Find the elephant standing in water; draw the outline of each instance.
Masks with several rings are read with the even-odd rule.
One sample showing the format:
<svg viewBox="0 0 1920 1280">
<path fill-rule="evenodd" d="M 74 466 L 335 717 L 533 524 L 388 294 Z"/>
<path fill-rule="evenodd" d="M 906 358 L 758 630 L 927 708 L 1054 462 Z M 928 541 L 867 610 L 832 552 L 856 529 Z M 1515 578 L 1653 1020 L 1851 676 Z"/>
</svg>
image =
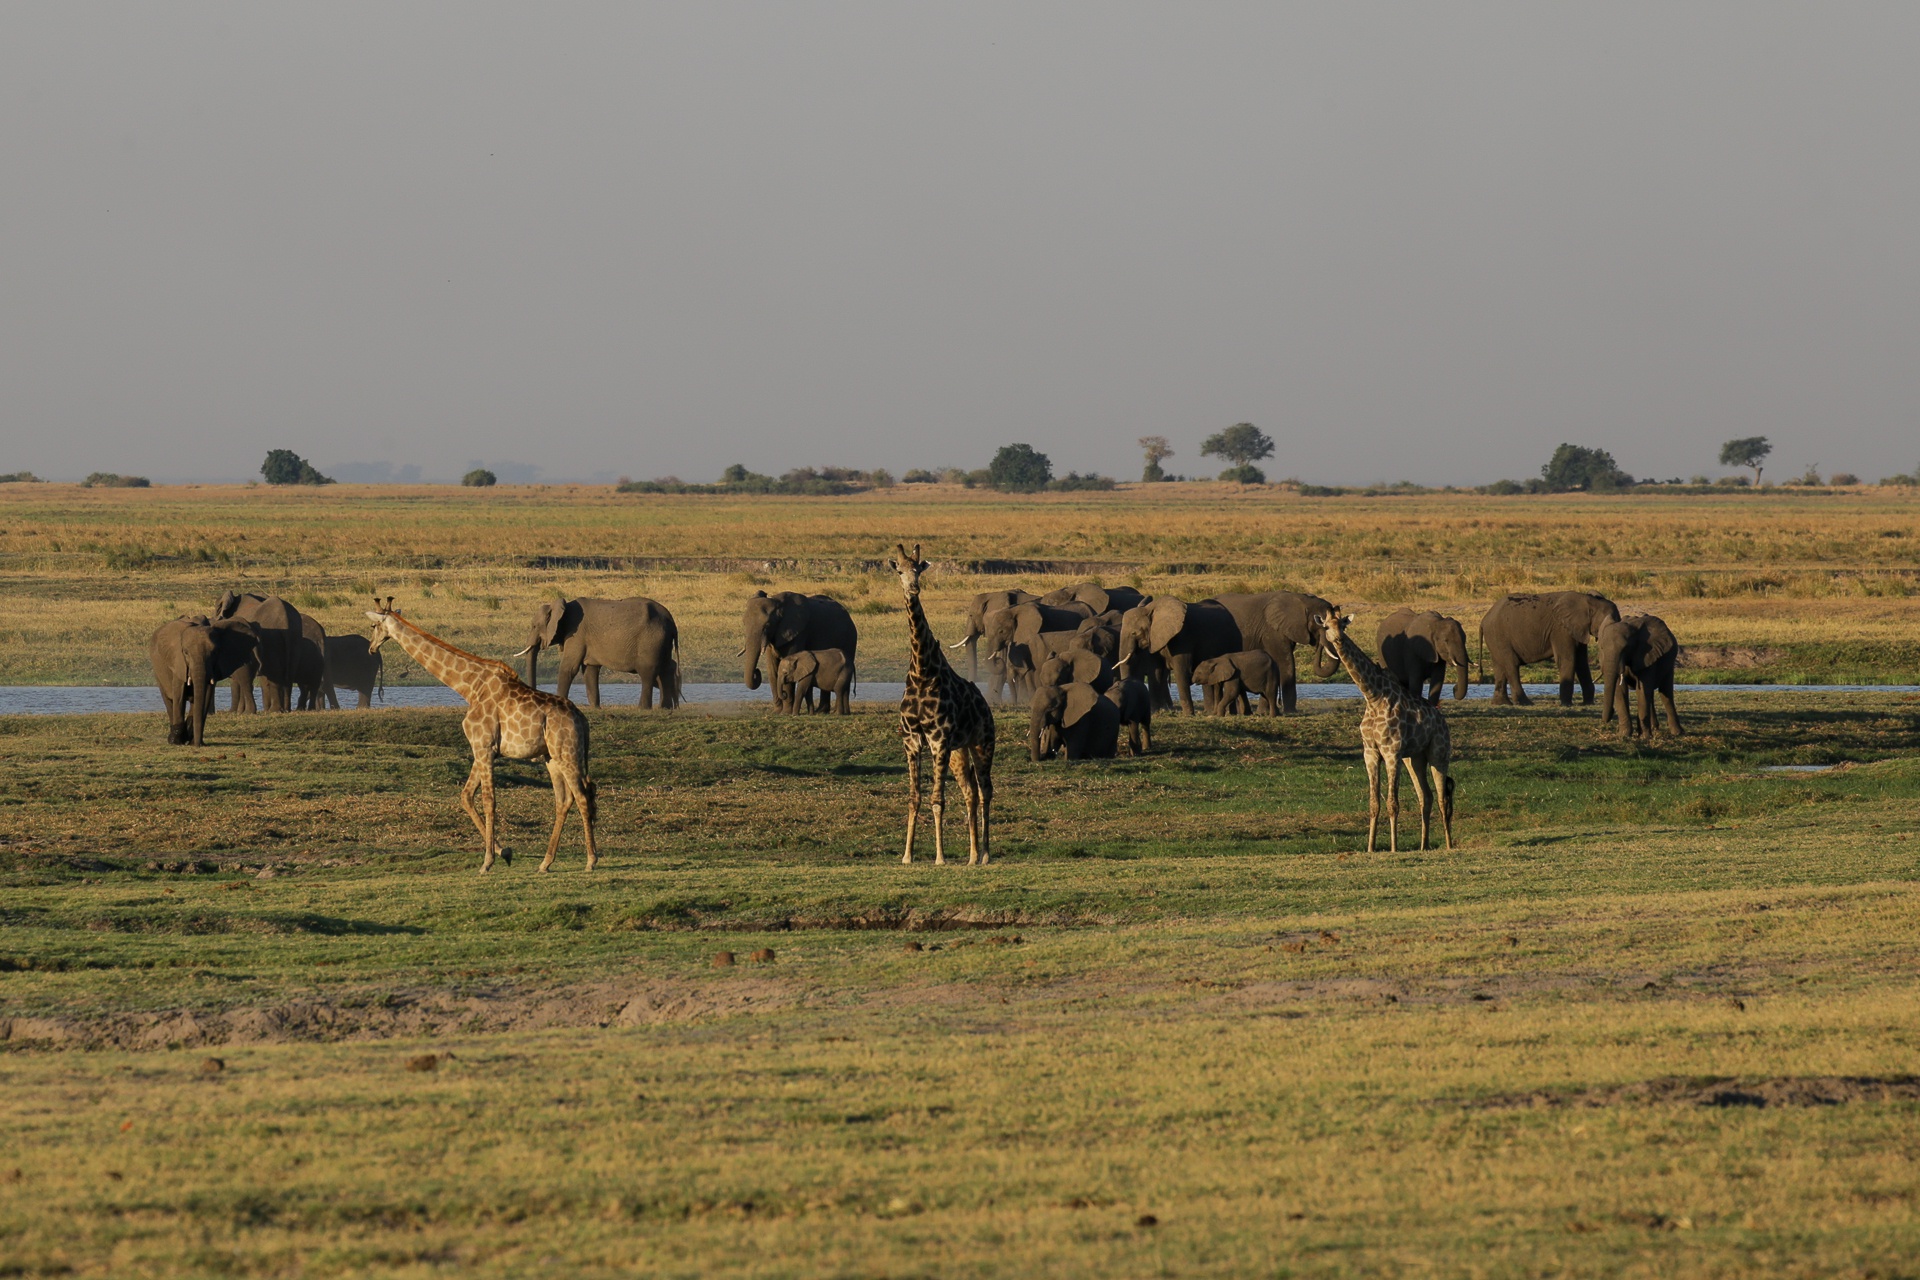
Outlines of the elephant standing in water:
<svg viewBox="0 0 1920 1280">
<path fill-rule="evenodd" d="M 1609 623 L 1619 621 L 1619 610 L 1612 601 L 1591 592 L 1564 591 L 1550 593 L 1509 595 L 1491 607 L 1479 627 L 1487 668 L 1491 669 L 1494 687 L 1493 704 L 1532 705 L 1522 685 L 1522 666 L 1553 660 L 1558 668 L 1560 704 L 1571 707 L 1573 684 L 1579 681 L 1585 706 L 1593 704 L 1595 688 L 1586 645 Z"/>
<path fill-rule="evenodd" d="M 1456 700 L 1466 699 L 1469 681 L 1469 658 L 1464 629 L 1458 621 L 1432 611 L 1416 612 L 1403 607 L 1381 622 L 1376 640 L 1381 654 L 1380 665 L 1410 693 L 1421 697 L 1429 682 L 1432 688 L 1424 694 L 1430 705 L 1439 705 L 1448 667 L 1456 667 L 1459 672 L 1454 694 Z"/>
<path fill-rule="evenodd" d="M 299 648 L 306 634 L 300 612 L 278 596 L 242 595 L 228 590 L 217 605 L 212 621 L 236 618 L 252 623 L 259 637 L 254 661 L 233 673 L 231 683 L 230 710 L 246 713 L 256 710 L 253 688 L 256 677 L 263 683 L 261 704 L 268 712 L 285 712 L 293 709 L 291 696 L 300 664 Z"/>
<path fill-rule="evenodd" d="M 677 623 L 667 608 L 646 596 L 615 599 L 588 598 L 544 602 L 534 610 L 528 646 L 513 656 L 527 658 L 527 684 L 535 689 L 541 648 L 558 645 L 561 652 L 556 691 L 565 699 L 575 676 L 583 672 L 590 706 L 600 707 L 599 679 L 602 668 L 638 675 L 640 686 L 638 706 L 651 709 L 657 691 L 661 709 L 672 709 L 680 700 Z"/>
<path fill-rule="evenodd" d="M 385 638 L 383 632 L 380 641 L 376 642 L 358 634 L 326 636 L 326 666 L 322 694 L 325 704 L 332 709 L 341 709 L 337 691 L 343 688 L 357 693 L 359 709 L 370 708 L 377 687 L 384 697 L 384 662 L 378 648 Z"/>
<path fill-rule="evenodd" d="M 774 682 L 775 708 L 791 714 L 816 711 L 815 690 L 821 695 L 816 708 L 823 713 L 849 714 L 850 695 L 855 683 L 855 673 L 842 650 L 803 650 L 779 659 Z"/>
<path fill-rule="evenodd" d="M 749 690 L 761 687 L 760 661 L 763 650 L 769 654 L 769 678 L 776 673 L 779 659 L 804 650 L 840 649 L 850 670 L 857 667 L 858 631 L 845 606 L 827 596 L 785 592 L 770 595 L 760 590 L 747 600 L 743 618 L 744 642 L 740 654 L 744 659 L 744 684 Z"/>
<path fill-rule="evenodd" d="M 985 622 L 988 615 L 1000 609 L 1012 608 L 1036 601 L 1038 597 L 1022 588 L 976 593 L 969 605 L 967 631 L 960 640 L 953 643 L 950 648 L 966 647 L 969 651 L 970 663 L 969 679 L 979 680 L 979 661 L 978 644 L 985 631 Z"/>
<path fill-rule="evenodd" d="M 1151 598 L 1122 616 L 1120 662 L 1130 674 L 1139 674 L 1143 655 L 1159 655 L 1168 669 L 1185 712 L 1195 713 L 1190 690 L 1195 665 L 1217 657 L 1252 650 L 1266 652 L 1279 673 L 1280 711 L 1290 713 L 1297 707 L 1295 646 L 1310 645 L 1316 650 L 1315 676 L 1324 681 L 1338 668 L 1322 651 L 1320 618 L 1334 614 L 1333 606 L 1321 598 L 1294 592 L 1277 591 L 1261 593 L 1230 593 L 1192 604 L 1169 597 Z"/>
<path fill-rule="evenodd" d="M 1670 736 L 1681 736 L 1682 730 L 1674 700 L 1674 674 L 1680 649 L 1665 621 L 1654 615 L 1631 615 L 1603 626 L 1597 641 L 1605 690 L 1603 724 L 1610 722 L 1618 710 L 1621 737 L 1632 737 L 1635 731 L 1629 703 L 1629 690 L 1639 687 L 1641 727 L 1649 741 L 1657 735 L 1653 695 L 1659 693 L 1664 704 Z"/>
<path fill-rule="evenodd" d="M 203 746 L 204 726 L 218 683 L 255 662 L 259 633 L 252 623 L 239 619 L 212 620 L 204 616 L 181 617 L 162 625 L 149 640 L 149 655 L 154 677 L 166 705 L 170 743 Z"/>
</svg>

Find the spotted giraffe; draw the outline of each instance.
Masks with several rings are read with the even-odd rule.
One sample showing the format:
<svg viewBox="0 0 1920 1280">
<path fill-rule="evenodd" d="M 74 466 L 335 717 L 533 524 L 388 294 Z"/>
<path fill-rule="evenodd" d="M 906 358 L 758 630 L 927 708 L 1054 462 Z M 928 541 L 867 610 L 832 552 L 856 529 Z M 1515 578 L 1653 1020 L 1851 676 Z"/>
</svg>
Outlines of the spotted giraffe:
<svg viewBox="0 0 1920 1280">
<path fill-rule="evenodd" d="M 423 631 L 392 609 L 391 599 L 366 616 L 375 623 L 375 648 L 390 638 L 429 673 L 470 703 L 462 726 L 473 753 L 473 765 L 461 795 L 461 805 L 482 836 L 484 848 L 482 874 L 490 870 L 497 854 L 510 864 L 512 856 L 496 841 L 493 763 L 496 756 L 544 762 L 554 786 L 556 813 L 550 841 L 540 871 L 551 869 L 569 807 L 578 807 L 583 827 L 588 871 L 598 864 L 593 829 L 596 813 L 596 787 L 588 775 L 589 733 L 586 716 L 568 700 L 527 687 L 506 664 L 477 657 Z M 484 818 L 475 809 L 471 798 L 479 790 Z"/>
<path fill-rule="evenodd" d="M 920 559 L 920 545 L 909 556 L 903 544 L 897 544 L 898 558 L 889 565 L 899 573 L 909 616 L 911 661 L 901 705 L 901 733 L 907 757 L 910 795 L 903 863 L 911 862 L 920 809 L 921 752 L 926 751 L 932 758 L 931 796 L 936 864 L 943 864 L 942 824 L 946 770 L 951 766 L 965 796 L 969 828 L 970 866 L 989 863 L 995 725 L 989 706 L 977 686 L 951 669 L 927 621 L 920 600 L 920 578 L 930 564 Z"/>
<path fill-rule="evenodd" d="M 1368 853 L 1374 850 L 1381 805 L 1381 766 L 1385 770 L 1391 851 L 1397 853 L 1398 781 L 1400 765 L 1404 761 L 1421 805 L 1421 850 L 1428 848 L 1432 797 L 1422 773 L 1429 770 L 1438 798 L 1447 851 L 1451 851 L 1454 782 L 1450 774 L 1450 734 L 1441 713 L 1419 696 L 1409 696 L 1400 684 L 1374 663 L 1346 633 L 1352 618 L 1331 613 L 1319 619 L 1324 628 L 1323 648 L 1343 665 L 1366 701 L 1360 728 L 1369 786 Z"/>
</svg>

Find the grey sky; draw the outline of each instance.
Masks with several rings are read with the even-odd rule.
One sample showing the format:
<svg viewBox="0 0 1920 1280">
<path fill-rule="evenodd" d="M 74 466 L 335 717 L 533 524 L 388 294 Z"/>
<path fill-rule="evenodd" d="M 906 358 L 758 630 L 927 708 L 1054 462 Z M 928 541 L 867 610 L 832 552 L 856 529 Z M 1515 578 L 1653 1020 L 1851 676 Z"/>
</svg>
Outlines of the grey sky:
<svg viewBox="0 0 1920 1280">
<path fill-rule="evenodd" d="M 1534 474 L 1560 439 L 1609 448 L 1630 472 L 1663 477 L 1712 471 L 1721 439 L 1766 433 L 1782 477 L 1810 462 L 1876 477 L 1920 462 L 1920 315 L 1920 7 L 1905 5 L 1036 4 L 44 4 L 8 6 L 0 36 L 0 470 L 245 478 L 276 445 L 322 461 L 381 460 L 448 477 L 476 458 L 538 464 L 546 476 L 713 477 L 732 460 L 770 472 L 801 464 L 983 466 L 996 444 L 1025 439 L 1067 467 L 1138 475 L 1137 435 L 1166 433 L 1190 473 L 1205 433 L 1251 419 L 1282 442 L 1269 473 L 1326 482 L 1475 482 Z"/>
</svg>

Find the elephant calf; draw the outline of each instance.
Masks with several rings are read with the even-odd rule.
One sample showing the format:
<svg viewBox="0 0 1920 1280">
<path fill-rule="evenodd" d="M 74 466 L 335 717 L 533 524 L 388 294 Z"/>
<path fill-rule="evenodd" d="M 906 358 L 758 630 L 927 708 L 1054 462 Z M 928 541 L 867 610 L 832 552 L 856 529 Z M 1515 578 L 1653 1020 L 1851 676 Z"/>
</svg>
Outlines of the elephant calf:
<svg viewBox="0 0 1920 1280">
<path fill-rule="evenodd" d="M 849 700 L 855 677 L 853 665 L 847 654 L 839 649 L 802 650 L 781 658 L 775 670 L 774 695 L 777 709 L 786 713 L 813 712 L 816 708 L 814 693 L 817 688 L 821 696 L 817 709 L 828 714 L 836 710 L 842 715 L 849 714 Z"/>
<path fill-rule="evenodd" d="M 1203 687 L 1203 709 L 1210 714 L 1223 715 L 1247 714 L 1246 695 L 1251 692 L 1260 694 L 1264 716 L 1278 716 L 1280 708 L 1281 680 L 1278 665 L 1264 651 L 1250 650 L 1228 654 L 1198 663 L 1193 670 L 1193 680 Z"/>
<path fill-rule="evenodd" d="M 1034 674 L 1035 688 L 1069 684 L 1077 682 L 1091 684 L 1097 692 L 1106 693 L 1114 682 L 1115 674 L 1111 665 L 1098 653 L 1083 649 L 1074 649 L 1049 657 L 1040 663 Z"/>
<path fill-rule="evenodd" d="M 1654 615 L 1630 615 L 1602 626 L 1598 642 L 1605 696 L 1602 724 L 1610 723 L 1618 710 L 1621 737 L 1633 737 L 1635 730 L 1629 702 L 1629 689 L 1639 688 L 1641 727 L 1649 740 L 1657 735 L 1653 696 L 1657 691 L 1663 700 L 1670 736 L 1681 736 L 1682 730 L 1673 697 L 1675 669 L 1680 648 L 1665 621 Z"/>
<path fill-rule="evenodd" d="M 1121 708 L 1083 682 L 1038 689 L 1030 703 L 1030 758 L 1036 762 L 1051 759 L 1063 748 L 1069 761 L 1091 758 L 1112 758 L 1117 755 Z"/>
<path fill-rule="evenodd" d="M 1113 680 L 1104 696 L 1120 710 L 1120 724 L 1127 732 L 1129 756 L 1140 756 L 1151 751 L 1151 737 L 1152 697 L 1147 685 L 1138 679 Z"/>
</svg>

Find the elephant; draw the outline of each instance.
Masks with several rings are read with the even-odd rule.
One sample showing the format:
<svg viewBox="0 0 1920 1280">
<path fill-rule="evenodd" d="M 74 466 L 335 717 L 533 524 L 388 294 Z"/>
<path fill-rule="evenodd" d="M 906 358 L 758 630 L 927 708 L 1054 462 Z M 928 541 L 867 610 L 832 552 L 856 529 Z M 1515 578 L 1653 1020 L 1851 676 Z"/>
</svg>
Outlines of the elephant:
<svg viewBox="0 0 1920 1280">
<path fill-rule="evenodd" d="M 155 680 L 166 705 L 170 744 L 204 745 L 204 726 L 218 683 L 256 662 L 260 633 L 252 622 L 235 618 L 214 620 L 200 615 L 181 617 L 162 625 L 149 639 L 149 656 Z"/>
<path fill-rule="evenodd" d="M 326 705 L 335 710 L 340 709 L 338 690 L 344 688 L 358 693 L 358 709 L 371 708 L 374 690 L 378 687 L 384 697 L 384 664 L 379 649 L 385 637 L 376 642 L 357 634 L 330 635 L 325 638 L 326 665 L 322 693 Z"/>
<path fill-rule="evenodd" d="M 1095 616 L 1109 612 L 1122 613 L 1142 603 L 1146 597 L 1135 588 L 1127 586 L 1104 588 L 1089 581 L 1060 588 L 1039 597 L 1039 602 L 1050 606 L 1069 607 L 1075 604 L 1086 605 Z"/>
<path fill-rule="evenodd" d="M 1111 625 L 1091 619 L 1075 632 L 1071 642 L 1072 647 L 1096 653 L 1110 663 L 1116 660 L 1119 650 L 1118 618 Z"/>
<path fill-rule="evenodd" d="M 1210 658 L 1241 650 L 1239 626 L 1225 607 L 1211 600 L 1190 604 L 1172 597 L 1153 597 L 1123 615 L 1118 664 L 1128 675 L 1141 675 L 1153 657 L 1163 664 L 1177 691 L 1181 706 L 1188 715 L 1195 713 L 1190 691 L 1194 665 Z"/>
<path fill-rule="evenodd" d="M 821 695 L 818 710 L 829 713 L 837 710 L 840 715 L 849 714 L 849 699 L 855 680 L 855 672 L 844 652 L 836 649 L 799 651 L 779 660 L 774 680 L 775 708 L 791 713 L 816 710 L 814 694 L 817 687 Z"/>
<path fill-rule="evenodd" d="M 1004 664 L 1004 680 L 1016 697 L 1029 695 L 1033 689 L 1027 679 L 1033 668 L 1050 653 L 1063 649 L 1091 614 L 1087 606 L 1059 607 L 1029 602 L 1024 604 L 994 611 L 985 620 L 982 635 L 990 661 Z"/>
<path fill-rule="evenodd" d="M 1552 659 L 1558 668 L 1560 705 L 1573 706 L 1572 691 L 1576 678 L 1581 686 L 1584 706 L 1593 704 L 1595 688 L 1586 647 L 1606 624 L 1620 620 L 1616 604 L 1597 594 L 1574 591 L 1509 595 L 1489 608 L 1479 627 L 1484 651 L 1483 669 L 1491 668 L 1494 686 L 1493 704 L 1532 705 L 1522 685 L 1522 666 Z"/>
<path fill-rule="evenodd" d="M 1069 761 L 1091 758 L 1113 758 L 1117 753 L 1121 708 L 1085 683 L 1074 683 L 1037 690 L 1030 703 L 1030 758 L 1036 762 L 1053 758 L 1063 747 Z"/>
<path fill-rule="evenodd" d="M 1192 679 L 1203 687 L 1203 706 L 1210 714 L 1223 715 L 1246 714 L 1246 695 L 1250 692 L 1260 694 L 1263 714 L 1270 717 L 1279 714 L 1280 696 L 1280 674 L 1278 666 L 1268 654 L 1260 650 L 1247 650 L 1210 659 L 1195 666 Z"/>
<path fill-rule="evenodd" d="M 639 676 L 639 707 L 652 709 L 657 690 L 661 709 L 673 709 L 681 699 L 681 687 L 677 625 L 669 609 L 648 597 L 640 596 L 618 599 L 586 598 L 544 602 L 534 609 L 528 645 L 513 656 L 526 656 L 526 684 L 536 689 L 538 665 L 542 647 L 560 646 L 557 695 L 567 699 L 574 676 L 583 673 L 590 707 L 600 708 L 600 675 L 603 668 Z"/>
<path fill-rule="evenodd" d="M 1018 588 L 978 593 L 970 603 L 967 618 L 968 625 L 966 634 L 949 648 L 968 648 L 970 660 L 970 678 L 979 681 L 979 663 L 978 642 L 984 633 L 986 615 L 1000 609 L 1011 608 L 1038 600 L 1039 596 Z"/>
<path fill-rule="evenodd" d="M 1664 704 L 1670 736 L 1679 737 L 1683 732 L 1674 701 L 1674 674 L 1680 648 L 1666 623 L 1655 615 L 1629 615 L 1603 626 L 1597 641 L 1605 692 L 1602 724 L 1612 721 L 1617 707 L 1621 737 L 1631 737 L 1635 732 L 1629 704 L 1629 690 L 1639 688 L 1641 725 L 1649 741 L 1657 735 L 1653 695 L 1659 693 Z"/>
<path fill-rule="evenodd" d="M 1120 710 L 1120 725 L 1127 731 L 1129 756 L 1140 756 L 1151 751 L 1151 720 L 1153 708 L 1151 695 L 1146 684 L 1139 679 L 1115 679 L 1104 696 Z"/>
<path fill-rule="evenodd" d="M 232 674 L 230 689 L 230 710 L 248 713 L 256 710 L 253 688 L 256 677 L 263 683 L 261 707 L 270 712 L 288 712 L 298 664 L 298 646 L 305 635 L 300 612 L 278 596 L 242 595 L 228 590 L 216 606 L 213 621 L 236 618 L 251 622 L 259 635 L 254 662 Z"/>
<path fill-rule="evenodd" d="M 1086 649 L 1076 648 L 1047 657 L 1035 670 L 1034 679 L 1036 687 L 1043 687 L 1079 683 L 1089 684 L 1099 693 L 1106 694 L 1116 678 L 1112 666 L 1099 654 Z"/>
<path fill-rule="evenodd" d="M 1403 606 L 1381 622 L 1376 640 L 1381 654 L 1380 665 L 1410 693 L 1418 697 L 1430 682 L 1432 687 L 1425 695 L 1431 705 L 1439 705 L 1448 667 L 1458 667 L 1459 673 L 1454 692 L 1455 701 L 1467 698 L 1469 679 L 1468 651 L 1463 626 L 1456 620 L 1431 611 L 1417 613 Z"/>
<path fill-rule="evenodd" d="M 1328 658 L 1323 641 L 1323 629 L 1319 620 L 1336 612 L 1333 605 L 1320 597 L 1292 591 L 1224 594 L 1211 598 L 1230 612 L 1239 626 L 1241 641 L 1234 651 L 1263 650 L 1274 662 L 1279 675 L 1281 713 L 1292 714 L 1297 708 L 1295 646 L 1307 646 L 1315 652 L 1314 676 L 1324 682 L 1339 670 L 1338 660 Z"/>
<path fill-rule="evenodd" d="M 749 690 L 761 687 L 760 659 L 763 649 L 772 653 L 768 663 L 770 676 L 777 670 L 778 660 L 801 650 L 841 649 L 851 670 L 857 665 L 857 629 L 846 607 L 826 596 L 784 592 L 770 595 L 760 590 L 747 600 L 743 618 L 744 642 L 740 654 L 745 660 L 744 683 Z"/>
<path fill-rule="evenodd" d="M 327 635 L 323 626 L 310 615 L 301 614 L 302 636 L 295 646 L 294 680 L 299 692 L 297 706 L 298 710 L 316 710 L 322 708 L 326 679 L 326 647 Z"/>
</svg>

